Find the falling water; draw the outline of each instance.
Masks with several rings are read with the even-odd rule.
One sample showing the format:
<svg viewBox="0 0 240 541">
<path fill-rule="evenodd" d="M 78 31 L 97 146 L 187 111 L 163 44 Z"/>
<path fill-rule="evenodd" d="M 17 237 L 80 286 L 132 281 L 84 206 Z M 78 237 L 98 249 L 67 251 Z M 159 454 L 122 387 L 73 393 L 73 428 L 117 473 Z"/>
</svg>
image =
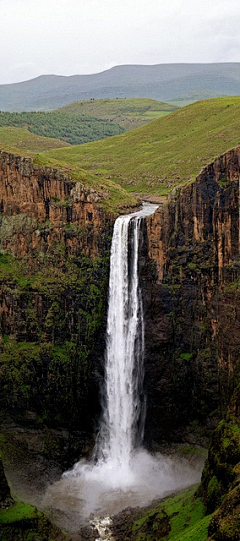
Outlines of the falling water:
<svg viewBox="0 0 240 541">
<path fill-rule="evenodd" d="M 150 455 L 141 445 L 143 436 L 145 412 L 145 404 L 143 392 L 144 323 L 141 290 L 139 280 L 139 244 L 142 220 L 156 210 L 157 205 L 147 205 L 139 212 L 119 217 L 115 223 L 111 251 L 108 316 L 106 341 L 105 400 L 103 420 L 92 461 L 80 460 L 71 471 L 65 472 L 60 480 L 52 485 L 47 491 L 43 502 L 43 506 L 60 510 L 64 517 L 63 523 L 60 516 L 57 523 L 73 532 L 84 517 L 94 513 L 95 517 L 93 521 L 99 531 L 102 527 L 102 521 L 98 516 L 105 516 L 104 521 L 109 521 L 109 515 L 114 514 L 128 506 L 146 505 L 152 499 L 199 481 L 202 461 L 193 467 L 185 460 L 173 459 L 160 454 Z"/>
<path fill-rule="evenodd" d="M 109 462 L 121 478 L 121 482 L 129 481 L 130 475 L 130 463 L 133 450 L 142 442 L 145 412 L 143 393 L 143 363 L 144 341 L 144 328 L 142 300 L 138 269 L 139 263 L 139 237 L 143 217 L 152 214 L 157 207 L 153 205 L 147 205 L 141 212 L 119 217 L 115 223 L 112 242 L 109 287 L 109 299 L 106 346 L 106 402 L 104 412 L 104 419 L 100 434 L 100 444 L 98 452 L 99 457 Z"/>
</svg>

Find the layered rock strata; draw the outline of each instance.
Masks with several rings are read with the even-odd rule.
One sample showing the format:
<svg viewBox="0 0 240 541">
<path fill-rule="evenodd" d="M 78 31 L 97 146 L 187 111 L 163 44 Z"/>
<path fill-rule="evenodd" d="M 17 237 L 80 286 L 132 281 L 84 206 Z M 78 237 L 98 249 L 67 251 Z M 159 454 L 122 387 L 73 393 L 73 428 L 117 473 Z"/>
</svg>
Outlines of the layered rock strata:
<svg viewBox="0 0 240 541">
<path fill-rule="evenodd" d="M 43 421 L 57 426 L 61 423 L 92 431 L 99 414 L 99 386 L 103 371 L 104 343 L 110 241 L 114 216 L 106 213 L 99 206 L 100 194 L 76 182 L 56 169 L 35 167 L 31 160 L 2 152 L 0 169 L 1 233 L 1 267 L 0 286 L 1 338 L 2 359 L 1 374 L 5 389 L 1 404 L 19 412 L 36 411 Z M 146 330 L 146 380 L 148 409 L 146 427 L 146 441 L 150 444 L 165 438 L 198 440 L 210 434 L 218 415 L 225 410 L 239 374 L 239 246 L 239 164 L 240 150 L 236 149 L 227 153 L 205 168 L 192 184 L 173 193 L 166 204 L 161 206 L 143 227 L 143 243 L 141 263 L 141 272 L 144 295 Z"/>
<path fill-rule="evenodd" d="M 36 167 L 30 158 L 20 157 L 1 151 L 0 160 L 0 244 L 1 251 L 0 280 L 0 336 L 1 358 L 0 377 L 3 390 L 1 397 L 1 406 L 29 424 L 43 423 L 52 426 L 74 426 L 78 429 L 92 433 L 95 420 L 99 415 L 99 380 L 102 376 L 107 297 L 108 269 L 111 234 L 114 216 L 97 206 L 102 197 L 96 191 L 72 180 L 70 176 L 52 168 Z"/>
<path fill-rule="evenodd" d="M 219 414 L 224 411 L 239 378 L 240 360 L 240 288 L 239 284 L 240 254 L 239 176 L 240 170 L 240 148 L 225 154 L 206 167 L 192 184 L 173 193 L 168 202 L 147 220 L 148 259 L 143 276 L 146 328 L 146 375 L 148 398 L 148 411 L 146 427 L 146 441 L 172 437 L 179 439 L 184 437 L 193 442 L 201 436 L 210 434 Z M 188 425 L 188 430 L 182 430 Z"/>
</svg>

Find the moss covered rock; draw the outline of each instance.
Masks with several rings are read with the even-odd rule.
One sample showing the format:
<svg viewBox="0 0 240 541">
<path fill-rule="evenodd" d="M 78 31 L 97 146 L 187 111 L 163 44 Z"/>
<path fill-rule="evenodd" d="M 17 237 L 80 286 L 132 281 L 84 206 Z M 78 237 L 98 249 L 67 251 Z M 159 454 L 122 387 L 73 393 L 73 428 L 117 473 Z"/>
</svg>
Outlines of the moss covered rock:
<svg viewBox="0 0 240 541">
<path fill-rule="evenodd" d="M 13 501 L 11 497 L 10 491 L 5 474 L 2 461 L 1 454 L 0 457 L 0 508 L 5 508 L 10 506 L 13 502 Z"/>
<path fill-rule="evenodd" d="M 28 504 L 16 503 L 9 509 L 5 510 L 0 510 L 0 537 L 2 541 L 51 541 L 55 540 L 60 541 L 68 541 L 69 537 L 64 534 L 59 528 L 53 525 L 43 513 L 37 511 L 37 509 Z"/>
<path fill-rule="evenodd" d="M 219 509 L 214 514 L 210 523 L 208 531 L 211 541 L 240 541 L 240 483 L 238 482 L 237 486 L 233 487 L 228 493 Z"/>
<path fill-rule="evenodd" d="M 205 509 L 201 499 L 195 496 L 196 487 L 192 487 L 172 497 L 167 498 L 159 503 L 144 509 L 127 509 L 114 518 L 113 525 L 113 530 L 114 538 L 120 541 L 179 541 L 180 539 L 186 541 L 205 541 L 207 538 L 207 530 L 211 515 L 205 516 Z"/>
<path fill-rule="evenodd" d="M 68 538 L 62 533 L 60 529 L 53 525 L 44 514 L 40 512 L 34 507 L 28 504 L 22 503 L 16 503 L 11 496 L 7 480 L 5 475 L 1 457 L 0 455 L 0 537 L 1 541 L 47 541 L 51 540 L 66 541 Z"/>
<path fill-rule="evenodd" d="M 240 389 L 237 389 L 233 397 L 226 416 L 219 424 L 217 428 L 214 432 L 206 463 L 203 471 L 202 480 L 200 491 L 208 512 L 212 512 L 220 505 L 228 491 L 240 478 L 239 474 L 240 460 L 240 417 L 238 412 L 240 401 Z"/>
<path fill-rule="evenodd" d="M 206 506 L 207 513 L 215 511 L 209 526 L 209 535 L 212 540 L 217 541 L 235 541 L 240 539 L 240 387 L 236 389 L 233 396 L 225 418 L 220 423 L 214 432 L 208 456 L 203 472 L 201 485 L 198 494 L 202 496 L 203 501 Z"/>
</svg>

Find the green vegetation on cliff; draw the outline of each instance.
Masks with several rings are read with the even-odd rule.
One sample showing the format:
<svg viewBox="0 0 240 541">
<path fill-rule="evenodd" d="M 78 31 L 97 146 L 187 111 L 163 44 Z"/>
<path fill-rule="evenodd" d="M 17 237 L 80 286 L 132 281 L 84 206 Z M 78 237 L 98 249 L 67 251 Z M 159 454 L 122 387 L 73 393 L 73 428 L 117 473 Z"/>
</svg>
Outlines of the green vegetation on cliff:
<svg viewBox="0 0 240 541">
<path fill-rule="evenodd" d="M 50 167 L 59 169 L 59 174 L 62 170 L 73 182 L 79 182 L 85 186 L 92 188 L 99 197 L 98 205 L 109 211 L 116 212 L 129 212 L 133 207 L 140 206 L 141 202 L 141 199 L 133 193 L 129 193 L 126 189 L 107 176 L 95 176 L 98 174 L 92 174 L 88 171 L 83 170 L 80 164 L 72 165 L 72 163 L 63 162 L 62 160 L 49 157 L 44 153 L 35 154 L 31 153 L 33 157 L 33 164 L 41 168 Z"/>
<path fill-rule="evenodd" d="M 203 167 L 219 155 L 240 144 L 239 129 L 240 97 L 232 97 L 207 100 L 193 104 L 135 130 L 116 137 L 94 143 L 48 152 L 45 156 L 67 164 L 79 166 L 96 175 L 96 187 L 100 178 L 108 177 L 129 191 L 138 193 L 159 195 L 168 193 L 173 187 L 185 184 L 193 180 Z"/>
<path fill-rule="evenodd" d="M 216 541 L 232 541 L 239 540 L 240 524 L 240 418 L 239 413 L 240 391 L 239 385 L 233 395 L 225 418 L 221 421 L 213 434 L 207 460 L 203 472 L 201 485 L 198 493 L 201 497 L 206 507 L 207 512 L 211 513 L 215 511 L 209 525 L 209 536 Z"/>
<path fill-rule="evenodd" d="M 63 173 L 71 180 L 75 182 L 79 182 L 85 186 L 93 188 L 95 193 L 99 195 L 99 206 L 103 207 L 107 210 L 118 212 L 122 212 L 129 208 L 134 207 L 140 204 L 140 200 L 132 194 L 130 194 L 121 186 L 108 178 L 100 177 L 96 185 L 96 176 L 87 172 L 80 167 L 69 165 L 57 160 L 45 157 L 44 150 L 49 149 L 70 146 L 66 143 L 53 139 L 34 135 L 24 129 L 14 128 L 0 128 L 0 150 L 12 153 L 23 158 L 27 156 L 33 159 L 33 164 L 42 171 L 46 167 L 50 167 L 54 169 L 59 169 L 59 175 Z M 56 205 L 67 205 L 68 201 L 56 201 Z"/>
<path fill-rule="evenodd" d="M 128 522 L 128 517 L 124 517 L 126 521 L 124 540 L 128 541 L 193 541 L 205 541 L 208 536 L 208 526 L 212 515 L 205 516 L 205 509 L 200 498 L 196 498 L 195 494 L 196 486 L 173 496 L 167 498 L 155 506 L 139 512 L 137 519 L 131 525 L 131 518 Z M 113 534 L 118 535 L 118 522 Z M 120 521 L 120 532 L 124 525 Z"/>
<path fill-rule="evenodd" d="M 238 120 L 240 109 L 240 97 L 207 100 L 193 104 L 130 132 L 97 142 L 63 148 L 51 149 L 51 143 L 41 141 L 50 151 L 45 152 L 43 147 L 38 148 L 38 141 L 36 140 L 29 144 L 25 140 L 27 132 L 10 132 L 15 128 L 0 128 L 0 143 L 3 147 L 29 151 L 31 156 L 35 156 L 36 165 L 57 167 L 64 170 L 73 180 L 82 182 L 92 187 L 103 196 L 100 204 L 111 210 L 115 211 L 121 208 L 137 205 L 136 193 L 140 197 L 151 194 L 158 196 L 167 194 L 173 187 L 192 182 L 203 167 L 219 155 L 240 144 Z M 53 146 L 61 147 L 56 142 Z"/>
<path fill-rule="evenodd" d="M 10 491 L 5 474 L 0 454 L 0 537 L 1 541 L 50 541 L 56 539 L 59 541 L 67 541 L 68 537 L 63 534 L 58 527 L 54 526 L 43 513 L 37 510 L 37 508 L 27 503 L 14 501 L 10 495 Z"/>
<path fill-rule="evenodd" d="M 2 541 L 54 541 L 55 538 L 59 541 L 68 541 L 69 537 L 64 534 L 58 527 L 54 526 L 42 512 L 40 512 L 34 507 L 28 504 L 18 502 L 7 509 L 0 509 L 0 536 Z"/>
<path fill-rule="evenodd" d="M 37 513 L 37 512 L 36 508 L 35 508 L 29 504 L 25 504 L 20 502 L 13 505 L 7 509 L 0 509 L 0 524 L 10 524 L 14 522 L 18 522 L 22 520 L 35 518 Z"/>
<path fill-rule="evenodd" d="M 64 256 L 64 247 L 56 246 L 49 254 L 43 255 L 38 271 L 28 273 L 25 261 L 19 262 L 11 255 L 1 254 L 0 263 L 0 285 L 1 295 L 7 294 L 8 310 L 14 304 L 14 314 L 10 321 L 6 313 L 1 320 L 2 337 L 0 345 L 1 354 L 0 365 L 1 406 L 10 410 L 16 408 L 23 411 L 30 409 L 37 412 L 40 423 L 44 422 L 51 425 L 62 424 L 81 427 L 87 431 L 91 430 L 92 423 L 98 409 L 98 390 L 94 381 L 94 369 L 96 344 L 100 339 L 105 320 L 107 287 L 108 255 L 94 259 L 81 255 L 70 257 Z"/>
</svg>

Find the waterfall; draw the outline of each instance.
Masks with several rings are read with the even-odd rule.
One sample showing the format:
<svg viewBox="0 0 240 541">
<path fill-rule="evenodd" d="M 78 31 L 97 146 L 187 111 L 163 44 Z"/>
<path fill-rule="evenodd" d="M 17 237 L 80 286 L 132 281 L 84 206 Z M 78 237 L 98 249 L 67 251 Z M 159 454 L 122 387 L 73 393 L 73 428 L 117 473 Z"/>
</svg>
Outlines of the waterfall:
<svg viewBox="0 0 240 541">
<path fill-rule="evenodd" d="M 111 465 L 114 470 L 118 469 L 121 480 L 129 478 L 130 461 L 133 451 L 142 442 L 145 416 L 145 402 L 143 396 L 143 366 L 144 344 L 144 328 L 142 298 L 139 280 L 139 241 L 142 221 L 144 217 L 153 213 L 157 206 L 153 205 L 145 205 L 141 211 L 133 214 L 120 217 L 115 221 L 111 250 L 109 289 L 109 297 L 106 344 L 105 395 L 104 413 L 98 446 L 98 457 Z"/>
<path fill-rule="evenodd" d="M 106 530 L 110 522 L 109 515 L 117 513 L 128 506 L 144 506 L 156 497 L 162 497 L 174 490 L 182 488 L 200 480 L 201 468 L 191 467 L 187 462 L 174 460 L 159 454 L 151 455 L 141 445 L 144 427 L 145 405 L 143 394 L 144 326 L 141 288 L 139 278 L 139 249 L 142 227 L 142 220 L 156 210 L 157 205 L 147 205 L 139 212 L 119 217 L 115 223 L 111 250 L 108 317 L 106 337 L 105 380 L 104 390 L 105 400 L 103 419 L 93 459 L 89 461 L 82 459 L 74 465 L 73 469 L 64 473 L 61 480 L 49 487 L 44 499 L 44 506 L 61 510 L 69 515 L 69 530 L 78 529 L 79 521 L 93 513 L 95 517 L 92 522 L 99 531 Z"/>
<path fill-rule="evenodd" d="M 141 436 L 139 429 L 143 415 L 140 399 L 142 392 L 143 370 L 143 348 L 144 344 L 142 299 L 138 276 L 138 266 L 139 236 L 141 220 L 140 216 L 124 216 L 118 218 L 115 224 L 112 242 L 109 287 L 109 299 L 106 346 L 106 402 L 104 414 L 104 420 L 101 431 L 101 452 L 104 458 L 120 468 L 128 466 L 131 454 Z M 132 234 L 131 243 L 128 237 Z"/>
</svg>

